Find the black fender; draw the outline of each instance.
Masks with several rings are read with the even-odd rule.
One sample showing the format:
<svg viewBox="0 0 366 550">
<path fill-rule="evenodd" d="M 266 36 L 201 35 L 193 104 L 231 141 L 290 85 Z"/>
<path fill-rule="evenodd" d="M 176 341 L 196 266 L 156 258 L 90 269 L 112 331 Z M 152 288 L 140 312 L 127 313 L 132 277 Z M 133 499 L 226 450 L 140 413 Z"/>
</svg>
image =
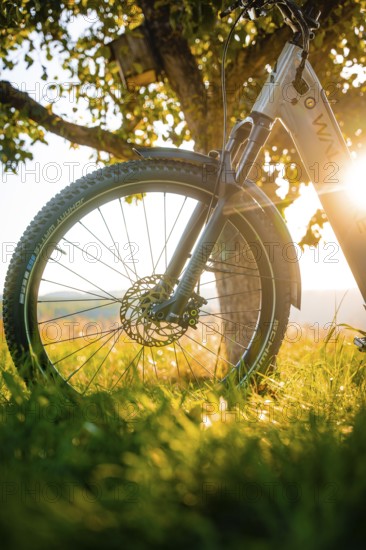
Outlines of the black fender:
<svg viewBox="0 0 366 550">
<path fill-rule="evenodd" d="M 194 152 L 176 148 L 162 147 L 142 147 L 140 148 L 134 148 L 134 151 L 140 156 L 144 158 L 163 158 L 177 160 L 186 161 L 197 164 L 203 164 L 208 163 L 214 165 L 219 165 L 219 161 L 213 157 L 206 155 Z"/>
<path fill-rule="evenodd" d="M 301 277 L 296 248 L 289 231 L 280 213 L 275 205 L 259 187 L 253 181 L 245 180 L 243 188 L 261 208 L 265 210 L 273 225 L 278 236 L 278 243 L 286 253 L 286 258 L 289 263 L 291 292 L 291 304 L 300 310 L 301 304 Z M 213 157 L 191 151 L 176 148 L 160 147 L 145 147 L 134 149 L 137 154 L 144 158 L 163 158 L 180 161 L 184 161 L 204 166 L 210 166 L 209 170 L 215 170 L 219 165 L 219 160 Z"/>
</svg>

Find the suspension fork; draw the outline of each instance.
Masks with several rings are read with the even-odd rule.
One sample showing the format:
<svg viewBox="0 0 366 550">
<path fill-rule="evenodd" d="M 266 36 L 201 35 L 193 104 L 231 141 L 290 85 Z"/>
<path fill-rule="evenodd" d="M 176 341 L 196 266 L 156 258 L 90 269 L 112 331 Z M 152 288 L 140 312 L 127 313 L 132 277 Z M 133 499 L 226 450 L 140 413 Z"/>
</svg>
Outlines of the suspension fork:
<svg viewBox="0 0 366 550">
<path fill-rule="evenodd" d="M 155 305 L 152 309 L 153 314 L 159 318 L 174 321 L 182 315 L 187 304 L 193 293 L 199 278 L 206 265 L 218 238 L 226 222 L 226 217 L 224 214 L 224 208 L 227 201 L 226 197 L 222 197 L 218 202 L 193 251 L 192 255 L 172 297 L 162 303 Z M 202 229 L 206 216 L 208 207 L 200 202 L 196 207 L 190 219 L 166 271 L 167 276 L 177 278 L 181 272 L 188 256 Z M 160 284 L 164 284 L 164 280 Z"/>
<path fill-rule="evenodd" d="M 230 155 L 225 152 L 223 166 L 220 166 L 217 176 L 219 180 L 219 196 L 218 201 L 198 241 L 197 240 L 207 218 L 208 206 L 199 202 L 189 220 L 180 240 L 165 272 L 166 280 L 162 280 L 157 286 L 157 290 L 163 289 L 169 291 L 169 279 L 178 279 L 191 252 L 196 242 L 197 242 L 190 259 L 172 297 L 152 308 L 152 313 L 159 319 L 173 321 L 181 317 L 192 295 L 201 274 L 205 267 L 220 234 L 226 222 L 224 211 L 228 196 L 238 190 L 231 168 Z M 223 170 L 229 174 L 230 182 L 224 181 L 222 177 Z"/>
<path fill-rule="evenodd" d="M 247 143 L 235 175 L 232 168 L 231 159 L 242 142 L 240 133 L 236 136 L 234 131 L 229 138 L 228 149 L 224 154 L 224 161 L 219 174 L 219 199 L 193 251 L 192 255 L 172 297 L 162 303 L 155 305 L 152 309 L 153 314 L 159 318 L 174 321 L 182 315 L 189 300 L 192 296 L 196 285 L 216 244 L 217 240 L 225 225 L 227 218 L 224 212 L 227 203 L 231 196 L 242 188 L 237 183 L 245 180 L 254 164 L 262 147 L 265 143 L 271 130 L 273 122 L 269 117 L 255 113 L 255 121 L 250 132 Z M 178 278 L 200 233 L 207 214 L 208 207 L 202 203 L 198 203 L 177 246 L 176 250 L 166 270 L 166 275 L 174 280 Z M 157 286 L 164 285 L 163 281 Z"/>
<path fill-rule="evenodd" d="M 205 203 L 198 202 L 188 222 L 165 272 L 166 278 L 178 279 L 182 271 L 186 261 L 190 254 L 195 244 L 204 224 L 207 215 L 208 207 Z"/>
</svg>

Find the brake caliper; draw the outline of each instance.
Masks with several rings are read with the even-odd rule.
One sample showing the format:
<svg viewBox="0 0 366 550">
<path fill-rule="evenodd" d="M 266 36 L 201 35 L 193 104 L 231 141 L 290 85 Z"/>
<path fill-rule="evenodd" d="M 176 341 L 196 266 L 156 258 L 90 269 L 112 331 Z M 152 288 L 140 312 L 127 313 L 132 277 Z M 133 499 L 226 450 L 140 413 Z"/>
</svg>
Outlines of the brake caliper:
<svg viewBox="0 0 366 550">
<path fill-rule="evenodd" d="M 208 303 L 206 299 L 199 295 L 194 293 L 188 302 L 185 310 L 178 323 L 183 327 L 190 327 L 196 329 L 199 321 L 199 314 L 200 308 L 204 305 Z"/>
<path fill-rule="evenodd" d="M 366 352 L 366 338 L 365 336 L 363 337 L 358 337 L 354 338 L 354 343 L 360 352 Z"/>
</svg>

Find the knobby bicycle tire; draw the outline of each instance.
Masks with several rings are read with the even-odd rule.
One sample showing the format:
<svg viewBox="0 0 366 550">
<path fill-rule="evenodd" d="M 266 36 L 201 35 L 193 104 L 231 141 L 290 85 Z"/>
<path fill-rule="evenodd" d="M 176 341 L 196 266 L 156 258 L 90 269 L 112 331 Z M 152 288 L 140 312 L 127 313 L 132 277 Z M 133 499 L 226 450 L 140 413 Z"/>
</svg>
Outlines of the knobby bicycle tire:
<svg viewBox="0 0 366 550">
<path fill-rule="evenodd" d="M 228 223 L 215 245 L 197 289 L 206 302 L 198 305 L 199 315 L 197 325 L 189 328 L 147 319 L 147 304 L 169 297 L 154 293 L 182 232 L 197 201 L 210 204 L 216 176 L 203 173 L 201 166 L 179 161 L 155 160 L 140 160 L 118 164 L 101 169 L 74 182 L 49 201 L 27 228 L 15 251 L 7 273 L 4 291 L 3 312 L 5 335 L 13 361 L 27 382 L 33 382 L 43 374 L 82 393 L 95 389 L 112 389 L 124 384 L 142 383 L 149 384 L 199 385 L 212 380 L 225 380 L 233 376 L 238 384 L 254 373 L 264 373 L 275 357 L 285 334 L 290 308 L 290 276 L 287 262 L 276 242 L 277 234 L 267 213 L 245 192 L 228 206 Z"/>
</svg>

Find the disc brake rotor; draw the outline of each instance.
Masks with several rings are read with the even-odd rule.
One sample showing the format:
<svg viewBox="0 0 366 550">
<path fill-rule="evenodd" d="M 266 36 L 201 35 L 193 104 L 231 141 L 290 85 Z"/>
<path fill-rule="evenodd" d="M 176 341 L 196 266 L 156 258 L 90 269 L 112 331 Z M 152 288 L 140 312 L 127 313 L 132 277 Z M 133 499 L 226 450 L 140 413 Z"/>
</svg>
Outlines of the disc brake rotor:
<svg viewBox="0 0 366 550">
<path fill-rule="evenodd" d="M 151 313 L 152 306 L 169 298 L 171 290 L 178 281 L 170 279 L 163 275 L 151 275 L 153 276 L 144 277 L 135 282 L 125 294 L 123 298 L 120 310 L 121 323 L 125 331 L 130 338 L 142 345 L 153 347 L 160 347 L 165 346 L 179 339 L 186 331 L 188 327 L 183 327 L 175 323 L 155 319 Z"/>
</svg>

